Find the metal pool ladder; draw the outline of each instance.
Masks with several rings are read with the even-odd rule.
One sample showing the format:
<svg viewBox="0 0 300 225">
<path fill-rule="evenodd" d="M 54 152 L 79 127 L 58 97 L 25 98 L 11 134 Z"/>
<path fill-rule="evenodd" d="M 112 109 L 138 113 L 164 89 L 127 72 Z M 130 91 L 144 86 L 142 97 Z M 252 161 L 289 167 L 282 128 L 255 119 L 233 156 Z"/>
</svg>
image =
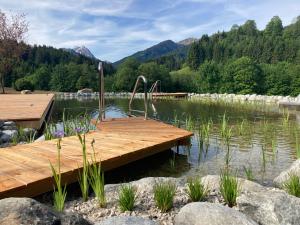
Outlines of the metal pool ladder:
<svg viewBox="0 0 300 225">
<path fill-rule="evenodd" d="M 156 80 L 152 85 L 149 91 L 149 93 L 151 101 L 153 100 L 153 95 L 154 91 L 156 93 L 161 93 L 161 82 L 160 80 Z"/>
<path fill-rule="evenodd" d="M 132 112 L 144 113 L 144 117 L 146 121 L 148 115 L 147 114 L 148 110 L 147 101 L 147 80 L 143 75 L 139 75 L 137 79 L 129 102 L 129 111 L 128 115 L 131 116 L 132 116 Z M 144 85 L 144 111 L 140 110 L 138 110 L 132 109 L 132 107 L 131 105 L 133 101 L 135 95 L 140 81 L 143 81 Z"/>
</svg>

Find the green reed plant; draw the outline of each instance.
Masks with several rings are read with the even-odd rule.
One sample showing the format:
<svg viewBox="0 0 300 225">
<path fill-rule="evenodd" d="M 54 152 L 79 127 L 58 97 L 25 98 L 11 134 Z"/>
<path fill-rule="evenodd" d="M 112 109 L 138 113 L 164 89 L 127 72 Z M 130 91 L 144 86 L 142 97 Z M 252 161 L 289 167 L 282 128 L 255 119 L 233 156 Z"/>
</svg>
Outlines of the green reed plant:
<svg viewBox="0 0 300 225">
<path fill-rule="evenodd" d="M 122 185 L 119 191 L 119 206 L 122 212 L 128 211 L 132 211 L 133 210 L 136 198 L 136 190 L 133 186 L 128 184 L 129 185 Z"/>
<path fill-rule="evenodd" d="M 232 207 L 236 205 L 236 200 L 239 194 L 239 184 L 238 179 L 236 176 L 232 176 L 227 168 L 223 171 L 221 171 L 220 178 L 220 191 L 223 198 L 226 203 L 229 207 Z"/>
<path fill-rule="evenodd" d="M 203 201 L 208 196 L 209 190 L 202 182 L 200 178 L 189 178 L 187 182 L 188 189 L 186 190 L 187 194 L 191 200 L 191 201 L 195 202 L 199 201 Z"/>
<path fill-rule="evenodd" d="M 271 143 L 273 156 L 275 156 L 277 152 L 277 140 L 276 139 L 272 139 Z"/>
<path fill-rule="evenodd" d="M 79 140 L 82 147 L 83 163 L 82 171 L 81 173 L 79 169 L 79 175 L 78 179 L 80 187 L 82 193 L 83 201 L 87 201 L 88 200 L 89 190 L 89 184 L 88 179 L 89 175 L 90 165 L 87 159 L 86 144 L 86 137 L 84 132 L 84 134 L 80 134 L 78 131 L 77 135 Z"/>
<path fill-rule="evenodd" d="M 58 169 L 56 170 L 50 161 L 50 164 L 51 170 L 54 178 L 55 184 L 53 196 L 54 200 L 54 208 L 58 211 L 60 212 L 63 211 L 66 198 L 67 195 L 66 186 L 62 187 L 61 170 L 61 162 L 60 158 L 61 146 L 61 138 L 59 138 L 57 142 L 57 151 L 58 157 L 57 161 L 58 165 Z"/>
<path fill-rule="evenodd" d="M 289 174 L 289 178 L 283 185 L 284 189 L 291 195 L 298 197 L 300 197 L 300 179 L 297 175 L 293 174 Z"/>
<path fill-rule="evenodd" d="M 290 115 L 288 110 L 284 110 L 283 115 L 282 122 L 285 128 L 286 127 L 289 125 L 290 118 Z"/>
<path fill-rule="evenodd" d="M 264 145 L 262 145 L 261 148 L 261 154 L 262 164 L 263 172 L 265 172 L 266 168 L 267 159 L 266 158 L 266 149 Z"/>
<path fill-rule="evenodd" d="M 174 126 L 178 127 L 179 129 L 180 127 L 180 119 L 179 121 L 178 116 L 176 112 L 174 114 L 174 118 L 173 122 Z"/>
<path fill-rule="evenodd" d="M 189 117 L 186 117 L 185 124 L 185 128 L 190 131 L 193 131 L 195 126 L 194 122 L 191 116 L 187 116 Z"/>
<path fill-rule="evenodd" d="M 173 206 L 173 202 L 176 190 L 176 185 L 170 182 L 160 182 L 155 184 L 153 188 L 154 194 L 154 199 L 157 207 L 164 213 L 171 209 Z"/>
<path fill-rule="evenodd" d="M 105 207 L 106 205 L 106 200 L 104 187 L 105 183 L 104 178 L 104 173 L 101 168 L 101 161 L 98 163 L 97 163 L 95 150 L 94 149 L 94 145 L 95 141 L 93 140 L 91 144 L 91 146 L 93 150 L 93 155 L 91 161 L 92 163 L 89 168 L 89 183 L 93 190 L 98 201 L 100 207 Z"/>
<path fill-rule="evenodd" d="M 299 160 L 300 158 L 300 145 L 298 136 L 298 132 L 296 130 L 295 133 L 295 142 L 296 156 Z"/>
<path fill-rule="evenodd" d="M 243 169 L 246 176 L 247 180 L 253 181 L 254 179 L 253 171 L 252 170 L 251 166 L 248 167 L 244 166 L 243 165 Z"/>
</svg>

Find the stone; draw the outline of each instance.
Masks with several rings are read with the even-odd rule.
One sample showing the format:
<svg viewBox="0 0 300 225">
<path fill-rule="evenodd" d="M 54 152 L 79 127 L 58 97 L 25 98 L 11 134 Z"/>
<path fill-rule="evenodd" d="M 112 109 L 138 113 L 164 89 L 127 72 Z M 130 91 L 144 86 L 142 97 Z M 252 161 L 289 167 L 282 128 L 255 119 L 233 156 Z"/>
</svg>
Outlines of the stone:
<svg viewBox="0 0 300 225">
<path fill-rule="evenodd" d="M 21 94 L 32 94 L 32 91 L 30 90 L 23 90 L 22 89 Z"/>
<path fill-rule="evenodd" d="M 259 225 L 251 219 L 236 210 L 220 204 L 205 202 L 193 202 L 195 203 L 190 203 L 184 206 L 175 217 L 175 225 L 232 225 Z"/>
<path fill-rule="evenodd" d="M 61 214 L 56 212 L 51 208 L 33 199 L 27 198 L 8 198 L 0 200 L 0 225 L 23 224 L 46 225 L 92 225 L 88 221 L 84 220 L 81 216 L 72 214 Z"/>
<path fill-rule="evenodd" d="M 4 123 L 5 122 L 0 120 L 0 129 L 3 127 Z"/>
<path fill-rule="evenodd" d="M 289 195 L 285 192 L 281 190 L 273 190 L 254 192 L 249 192 L 243 194 L 237 198 L 237 207 L 240 212 L 242 212 L 250 217 L 260 225 L 299 225 L 300 221 L 300 198 Z"/>
<path fill-rule="evenodd" d="M 2 132 L 2 136 L 5 135 L 7 135 L 5 137 L 9 136 L 9 140 L 10 140 L 14 137 L 18 135 L 18 131 L 16 130 L 3 130 Z"/>
<path fill-rule="evenodd" d="M 284 183 L 288 180 L 291 174 L 296 175 L 299 177 L 300 177 L 300 159 L 299 159 L 292 163 L 292 164 L 288 169 L 281 172 L 273 181 L 274 185 L 277 187 L 282 187 Z"/>
<path fill-rule="evenodd" d="M 141 218 L 143 217 L 131 216 L 114 216 L 116 217 L 111 217 L 104 220 L 98 223 L 95 223 L 95 225 L 159 225 L 158 223 L 149 219 Z"/>
<path fill-rule="evenodd" d="M 25 128 L 24 127 L 23 132 L 26 137 L 31 137 L 29 136 L 35 135 L 33 134 L 37 131 L 33 128 Z"/>
<path fill-rule="evenodd" d="M 3 125 L 8 126 L 16 126 L 15 122 L 11 121 L 6 121 L 6 123 L 5 121 Z"/>
</svg>

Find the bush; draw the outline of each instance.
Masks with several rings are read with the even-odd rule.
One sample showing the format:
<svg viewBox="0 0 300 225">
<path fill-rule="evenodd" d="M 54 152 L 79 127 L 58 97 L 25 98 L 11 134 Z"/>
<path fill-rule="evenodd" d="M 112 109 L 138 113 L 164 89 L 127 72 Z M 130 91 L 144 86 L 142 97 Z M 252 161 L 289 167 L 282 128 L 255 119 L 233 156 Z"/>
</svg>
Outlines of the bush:
<svg viewBox="0 0 300 225">
<path fill-rule="evenodd" d="M 172 208 L 173 204 L 173 200 L 175 195 L 176 187 L 173 183 L 168 182 L 166 183 L 157 183 L 155 184 L 153 189 L 154 191 L 154 198 L 156 205 L 163 213 L 168 211 L 168 210 Z"/>
<path fill-rule="evenodd" d="M 136 191 L 133 186 L 129 185 L 122 185 L 119 192 L 119 205 L 122 212 L 127 211 L 132 211 L 134 207 L 134 205 L 136 198 Z"/>
<path fill-rule="evenodd" d="M 283 186 L 286 191 L 291 195 L 298 197 L 300 197 L 300 179 L 297 175 L 291 174 L 290 176 L 289 174 L 289 179 L 285 182 Z"/>
<path fill-rule="evenodd" d="M 237 177 L 231 176 L 227 168 L 224 172 L 221 172 L 220 179 L 220 191 L 223 198 L 229 207 L 232 207 L 236 205 L 236 199 L 239 193 L 239 186 Z"/>
<path fill-rule="evenodd" d="M 28 79 L 24 78 L 19 78 L 21 79 L 16 80 L 15 85 L 14 83 L 15 90 L 20 91 L 25 90 L 29 90 L 33 91 L 34 90 L 34 86 Z"/>
<path fill-rule="evenodd" d="M 188 186 L 188 188 L 187 193 L 189 197 L 193 202 L 202 201 L 207 197 L 209 191 L 207 187 L 205 187 L 199 178 L 195 178 L 197 179 L 189 179 L 187 184 Z"/>
</svg>

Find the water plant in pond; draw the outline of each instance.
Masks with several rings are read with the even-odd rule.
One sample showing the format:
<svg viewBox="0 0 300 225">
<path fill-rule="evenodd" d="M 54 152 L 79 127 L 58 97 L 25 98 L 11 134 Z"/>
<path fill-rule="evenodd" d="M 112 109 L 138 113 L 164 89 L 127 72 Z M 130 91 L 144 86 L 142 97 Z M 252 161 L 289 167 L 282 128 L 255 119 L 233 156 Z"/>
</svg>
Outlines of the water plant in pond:
<svg viewBox="0 0 300 225">
<path fill-rule="evenodd" d="M 179 121 L 178 116 L 176 112 L 175 111 L 174 116 L 173 125 L 179 128 L 180 128 L 180 119 Z"/>
<path fill-rule="evenodd" d="M 186 190 L 187 194 L 191 200 L 191 201 L 195 202 L 199 201 L 203 201 L 207 196 L 209 192 L 209 189 L 206 187 L 205 187 L 200 178 L 189 178 L 187 182 L 188 189 Z"/>
<path fill-rule="evenodd" d="M 90 165 L 87 159 L 86 144 L 86 138 L 85 134 L 76 133 L 80 142 L 82 149 L 83 162 L 82 171 L 79 170 L 79 175 L 78 179 L 82 195 L 83 199 L 83 201 L 87 201 L 88 200 L 89 190 L 89 181 L 88 183 L 89 169 Z"/>
<path fill-rule="evenodd" d="M 264 173 L 266 169 L 266 159 L 267 161 L 266 156 L 266 149 L 264 145 L 262 145 L 261 148 L 261 153 L 262 165 L 262 169 Z"/>
<path fill-rule="evenodd" d="M 119 200 L 119 206 L 122 212 L 128 211 L 132 211 L 133 210 L 136 198 L 136 191 L 134 187 L 132 185 L 128 184 L 126 185 L 122 185 L 120 188 L 119 193 L 119 197 L 118 202 Z"/>
<path fill-rule="evenodd" d="M 187 116 L 189 117 L 186 117 L 185 124 L 185 128 L 190 131 L 193 131 L 195 126 L 194 123 L 194 122 L 191 116 Z"/>
<path fill-rule="evenodd" d="M 169 161 L 171 171 L 175 171 L 176 167 L 176 159 L 175 152 L 172 157 Z"/>
<path fill-rule="evenodd" d="M 243 169 L 246 176 L 247 180 L 253 181 L 254 179 L 253 171 L 252 170 L 251 166 L 248 167 L 244 166 L 243 165 Z"/>
<path fill-rule="evenodd" d="M 62 187 L 61 172 L 61 162 L 60 158 L 61 144 L 61 139 L 59 138 L 57 142 L 57 148 L 58 160 L 57 158 L 58 169 L 56 170 L 50 161 L 50 165 L 55 184 L 53 196 L 54 200 L 54 208 L 58 211 L 60 212 L 63 211 L 66 197 L 67 193 L 65 184 L 64 188 Z"/>
<path fill-rule="evenodd" d="M 153 188 L 154 194 L 154 198 L 156 206 L 164 213 L 171 209 L 173 206 L 173 202 L 176 190 L 176 185 L 170 182 L 160 182 L 155 184 Z"/>
<path fill-rule="evenodd" d="M 289 174 L 289 178 L 283 185 L 284 189 L 291 195 L 298 197 L 300 197 L 300 179 L 297 175 L 293 174 Z"/>
<path fill-rule="evenodd" d="M 300 158 L 300 145 L 298 136 L 298 132 L 296 130 L 295 133 L 295 142 L 296 156 L 299 160 Z"/>
<path fill-rule="evenodd" d="M 284 127 L 288 127 L 290 119 L 290 115 L 288 110 L 284 110 L 283 115 L 282 122 Z"/>
<path fill-rule="evenodd" d="M 232 207 L 236 205 L 236 200 L 239 194 L 239 185 L 238 178 L 235 176 L 231 175 L 228 169 L 226 168 L 225 170 L 221 171 L 220 178 L 220 191 L 223 198 L 226 203 L 229 207 Z"/>
<path fill-rule="evenodd" d="M 93 155 L 91 160 L 91 164 L 89 168 L 89 182 L 95 194 L 96 198 L 98 201 L 100 207 L 104 207 L 106 206 L 106 202 L 104 186 L 105 185 L 104 178 L 104 173 L 101 168 L 101 161 L 97 165 L 96 155 L 95 151 L 94 146 L 95 141 L 93 140 L 91 144 L 91 146 L 93 150 Z"/>
<path fill-rule="evenodd" d="M 226 120 L 226 116 L 224 113 L 221 128 L 221 135 L 223 143 L 225 146 L 226 147 L 225 162 L 226 167 L 229 167 L 229 165 L 231 158 L 230 147 L 230 143 L 232 136 L 232 126 L 231 128 L 228 124 L 227 118 Z"/>
<path fill-rule="evenodd" d="M 238 131 L 239 135 L 244 135 L 247 127 L 247 123 L 245 119 L 244 118 L 238 126 Z"/>
</svg>

